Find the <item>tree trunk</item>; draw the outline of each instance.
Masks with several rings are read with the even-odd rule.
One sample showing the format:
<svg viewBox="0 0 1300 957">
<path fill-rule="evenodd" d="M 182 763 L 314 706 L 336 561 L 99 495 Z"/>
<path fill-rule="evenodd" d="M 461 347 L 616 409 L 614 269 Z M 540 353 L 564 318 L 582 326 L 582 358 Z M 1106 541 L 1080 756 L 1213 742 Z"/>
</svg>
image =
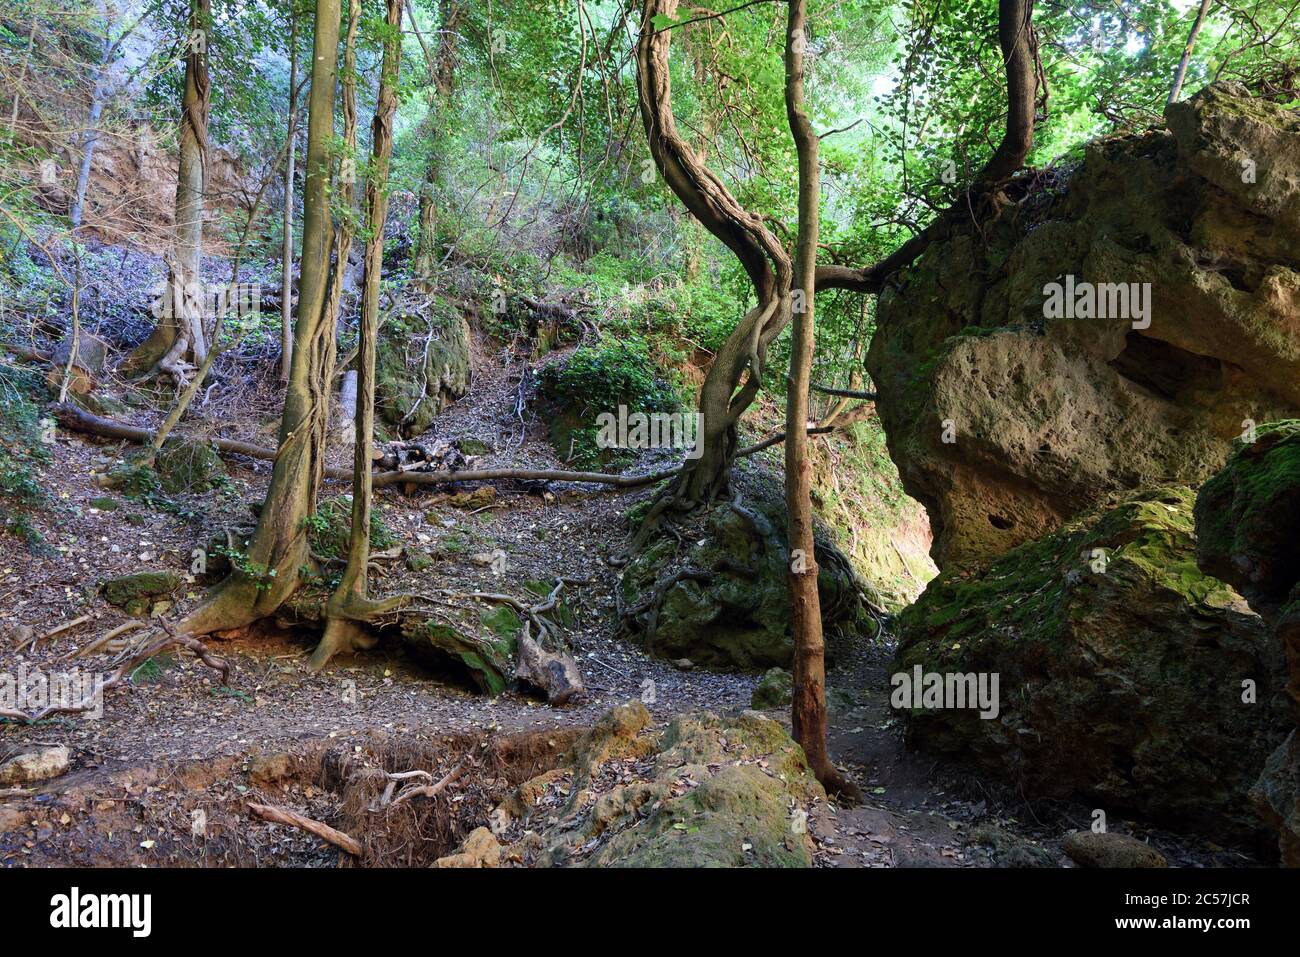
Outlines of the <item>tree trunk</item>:
<svg viewBox="0 0 1300 957">
<path fill-rule="evenodd" d="M 98 0 L 97 6 L 104 30 L 100 62 L 96 75 L 86 122 L 86 128 L 82 136 L 83 149 L 78 177 L 73 201 L 69 210 L 69 220 L 74 233 L 81 225 L 85 200 L 92 168 L 94 152 L 98 141 L 98 126 L 110 86 L 110 62 L 113 46 L 110 36 L 110 15 L 105 0 Z"/>
<path fill-rule="evenodd" d="M 191 0 L 185 79 L 180 126 L 179 168 L 175 202 L 175 241 L 168 262 L 169 273 L 162 314 L 152 335 L 123 363 L 127 371 L 155 370 L 168 373 L 180 382 L 187 378 L 189 366 L 202 364 L 207 352 L 203 310 L 207 297 L 202 294 L 200 265 L 208 140 L 209 85 L 206 45 L 211 22 L 211 0 Z"/>
<path fill-rule="evenodd" d="M 310 561 L 304 521 L 313 514 L 323 471 L 328 424 L 329 390 L 335 355 L 335 316 L 332 308 L 330 259 L 334 238 L 330 217 L 331 149 L 333 133 L 341 0 L 316 0 L 309 113 L 299 307 L 294 332 L 294 349 L 271 481 L 254 536 L 233 573 L 180 628 L 194 634 L 241 627 L 274 611 L 298 585 L 302 567 Z M 342 192 L 351 197 L 345 183 Z M 352 20 L 349 35 L 356 31 Z M 346 266 L 345 254 L 339 268 Z"/>
<path fill-rule="evenodd" d="M 1211 0 L 1202 0 L 1198 13 L 1191 29 L 1178 65 L 1173 83 L 1167 98 L 1166 108 L 1178 101 L 1185 78 L 1186 72 L 1195 44 L 1198 35 L 1211 5 Z"/>
<path fill-rule="evenodd" d="M 787 117 L 798 154 L 798 229 L 793 268 L 795 289 L 787 407 L 785 473 L 789 544 L 791 560 L 788 576 L 791 600 L 791 626 L 794 640 L 792 718 L 792 735 L 803 748 L 813 772 L 831 794 L 857 790 L 836 769 L 827 754 L 824 651 L 811 501 L 811 468 L 806 430 L 815 336 L 815 280 L 819 222 L 820 184 L 818 161 L 818 141 L 804 107 L 806 0 L 789 0 L 785 60 L 785 94 Z"/>
<path fill-rule="evenodd" d="M 439 5 L 440 19 L 439 41 L 436 54 L 424 47 L 428 68 L 433 86 L 430 96 L 429 114 L 431 120 L 426 171 L 419 198 L 416 249 L 413 266 L 413 274 L 419 282 L 427 286 L 431 281 L 436 263 L 437 215 L 437 197 L 441 174 L 442 131 L 449 114 L 454 93 L 459 30 L 464 18 L 464 9 L 459 0 L 441 0 Z M 407 12 L 422 46 L 424 42 L 415 22 L 413 8 L 408 8 Z"/>
<path fill-rule="evenodd" d="M 286 143 L 286 166 L 284 180 L 284 199 L 283 222 L 281 330 L 282 350 L 280 374 L 281 382 L 288 383 L 293 347 L 292 314 L 292 274 L 293 254 L 294 188 L 297 124 L 297 80 L 298 52 L 297 48 L 298 18 L 296 12 L 291 12 L 289 101 Z"/>
<path fill-rule="evenodd" d="M 326 605 L 326 631 L 310 661 L 310 667 L 319 670 L 334 653 L 367 643 L 359 624 L 398 605 L 403 600 L 372 601 L 366 592 L 370 547 L 369 537 L 372 492 L 371 451 L 374 422 L 375 357 L 378 334 L 379 303 L 385 227 L 388 208 L 387 184 L 392 145 L 392 126 L 397 104 L 397 89 L 400 70 L 402 0 L 386 0 L 386 33 L 376 109 L 372 124 L 372 161 L 366 187 L 366 201 L 368 232 L 364 258 L 365 273 L 358 337 L 352 511 L 347 564 L 339 584 Z M 360 0 L 351 0 L 355 9 Z"/>
</svg>

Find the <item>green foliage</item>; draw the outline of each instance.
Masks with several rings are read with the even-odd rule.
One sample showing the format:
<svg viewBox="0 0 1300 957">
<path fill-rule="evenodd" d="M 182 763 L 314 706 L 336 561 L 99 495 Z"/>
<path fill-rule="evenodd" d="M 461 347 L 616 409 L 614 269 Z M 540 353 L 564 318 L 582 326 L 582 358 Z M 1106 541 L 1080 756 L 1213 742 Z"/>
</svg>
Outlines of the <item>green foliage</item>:
<svg viewBox="0 0 1300 957">
<path fill-rule="evenodd" d="M 43 539 L 32 522 L 32 513 L 48 505 L 49 498 L 42 484 L 43 467 L 50 463 L 50 454 L 42 438 L 48 426 L 42 426 L 39 406 L 35 400 L 43 388 L 39 376 L 31 372 L 16 370 L 0 364 L 0 534 L 14 534 L 30 547 L 38 547 Z"/>
<path fill-rule="evenodd" d="M 321 501 L 315 513 L 303 520 L 314 556 L 328 560 L 341 560 L 346 558 L 351 530 L 352 499 L 349 494 Z M 396 538 L 383 522 L 379 506 L 372 504 L 370 515 L 370 546 L 375 549 L 385 549 L 397 543 Z"/>
</svg>

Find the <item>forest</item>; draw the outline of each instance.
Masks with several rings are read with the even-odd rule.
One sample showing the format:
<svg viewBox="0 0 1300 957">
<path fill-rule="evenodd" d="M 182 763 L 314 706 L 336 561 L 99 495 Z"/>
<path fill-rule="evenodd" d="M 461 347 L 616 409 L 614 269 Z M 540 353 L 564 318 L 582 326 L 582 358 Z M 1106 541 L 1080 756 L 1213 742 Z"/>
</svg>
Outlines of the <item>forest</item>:
<svg viewBox="0 0 1300 957">
<path fill-rule="evenodd" d="M 1289 0 L 434 0 L 0 0 L 0 864 L 5 868 L 854 868 L 1269 871 L 1300 864 L 1300 3 Z M 49 923 L 79 927 L 76 886 Z M 1216 906 L 1189 919 L 1240 917 Z"/>
</svg>

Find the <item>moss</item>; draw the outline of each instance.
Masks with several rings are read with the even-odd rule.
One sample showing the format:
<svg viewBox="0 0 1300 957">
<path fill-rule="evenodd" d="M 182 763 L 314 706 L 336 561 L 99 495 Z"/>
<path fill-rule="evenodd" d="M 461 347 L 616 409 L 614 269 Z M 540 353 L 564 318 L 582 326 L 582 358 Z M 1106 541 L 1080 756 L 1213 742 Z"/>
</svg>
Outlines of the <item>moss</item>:
<svg viewBox="0 0 1300 957">
<path fill-rule="evenodd" d="M 186 492 L 198 493 L 210 490 L 224 483 L 226 476 L 223 462 L 214 448 L 206 442 L 187 440 L 168 441 L 157 457 L 155 466 L 162 489 L 171 494 Z"/>
<path fill-rule="evenodd" d="M 501 638 L 495 641 L 486 641 L 470 634 L 462 629 L 440 621 L 430 620 L 423 622 L 404 622 L 402 629 L 405 645 L 415 658 L 437 665 L 449 658 L 465 667 L 482 692 L 496 697 L 505 690 L 512 677 L 511 663 L 513 659 L 514 642 Z"/>
<path fill-rule="evenodd" d="M 384 323 L 376 353 L 376 410 L 378 417 L 396 429 L 402 436 L 417 436 L 425 432 L 448 402 L 465 394 L 471 376 L 468 326 L 459 303 L 436 297 L 424 315 L 395 315 Z"/>
<path fill-rule="evenodd" d="M 102 580 L 99 585 L 107 603 L 122 608 L 129 614 L 136 616 L 147 614 L 154 601 L 170 594 L 180 585 L 180 575 L 170 571 L 144 572 Z"/>
<path fill-rule="evenodd" d="M 102 511 L 112 511 L 120 508 L 120 504 L 115 498 L 104 496 L 90 499 L 89 505 Z"/>
<path fill-rule="evenodd" d="M 336 560 L 346 558 L 351 531 L 351 496 L 344 495 L 320 502 L 315 514 L 305 521 L 313 553 L 322 558 Z M 383 521 L 380 508 L 376 505 L 372 507 L 370 515 L 370 545 L 372 549 L 386 549 L 397 543 L 397 539 Z"/>
<path fill-rule="evenodd" d="M 783 668 L 772 668 L 767 671 L 752 692 L 751 707 L 760 710 L 779 708 L 789 704 L 792 698 L 792 675 Z"/>
</svg>

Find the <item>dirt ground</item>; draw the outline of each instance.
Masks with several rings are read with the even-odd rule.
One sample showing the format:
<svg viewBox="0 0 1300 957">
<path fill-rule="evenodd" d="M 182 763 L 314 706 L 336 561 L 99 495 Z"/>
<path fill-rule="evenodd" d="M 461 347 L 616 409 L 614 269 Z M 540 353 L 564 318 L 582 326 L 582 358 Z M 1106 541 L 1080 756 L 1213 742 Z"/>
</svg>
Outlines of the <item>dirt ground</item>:
<svg viewBox="0 0 1300 957">
<path fill-rule="evenodd" d="M 433 555 L 432 568 L 412 574 L 399 559 L 386 563 L 371 593 L 390 594 L 413 589 L 486 590 L 524 596 L 527 580 L 571 578 L 562 595 L 577 622 L 569 634 L 588 693 L 563 708 L 517 692 L 484 698 L 458 675 L 430 673 L 390 645 L 338 659 L 318 675 L 304 668 L 316 635 L 267 623 L 211 646 L 232 666 L 228 685 L 189 654 L 169 651 L 125 688 L 108 692 L 101 719 L 57 718 L 32 726 L 0 725 L 0 758 L 33 743 L 67 745 L 72 758 L 69 772 L 33 789 L 0 789 L 0 865 L 337 865 L 348 857 L 305 831 L 250 818 L 248 802 L 276 803 L 321 821 L 338 822 L 350 812 L 340 768 L 352 760 L 398 771 L 418 766 L 435 774 L 452 765 L 473 741 L 490 735 L 504 757 L 461 783 L 435 827 L 383 846 L 385 863 L 424 862 L 480 823 L 509 786 L 553 760 L 578 731 L 616 703 L 639 696 L 659 721 L 692 710 L 730 711 L 747 708 L 757 676 L 678 668 L 615 636 L 617 570 L 605 559 L 627 543 L 626 511 L 652 490 L 618 492 L 555 484 L 543 494 L 502 487 L 490 506 L 469 512 L 450 508 L 430 488 L 379 491 L 381 515 L 404 549 Z M 820 867 L 1068 865 L 1059 843 L 1069 828 L 1089 826 L 1089 808 L 1029 802 L 907 750 L 887 704 L 888 635 L 846 655 L 831 673 L 830 751 L 863 787 L 869 801 L 861 807 L 818 806 L 810 818 Z M 248 527 L 269 475 L 268 462 L 228 459 L 228 487 L 201 497 L 174 495 L 166 508 L 149 508 L 102 488 L 95 480 L 130 448 L 59 431 L 51 448 L 58 499 L 36 522 L 46 546 L 33 555 L 12 537 L 0 538 L 0 626 L 28 625 L 39 636 L 88 614 L 90 619 L 21 651 L 0 645 L 5 667 L 104 669 L 109 654 L 64 659 L 128 618 L 96 593 L 99 580 L 148 568 L 189 572 L 191 552 L 224 528 Z M 435 437 L 479 439 L 492 449 L 477 465 L 562 467 L 535 417 L 515 411 L 524 356 L 487 356 L 481 344 L 471 393 L 437 418 Z M 266 375 L 236 391 L 216 388 L 194 422 L 200 431 L 272 445 L 278 413 L 274 382 Z M 1111 819 L 1111 827 L 1149 840 L 1176 865 L 1201 866 L 1253 863 L 1245 853 Z M 204 592 L 191 575 L 165 614 L 182 615 Z M 498 549 L 508 556 L 502 575 L 472 557 Z M 141 425 L 155 420 L 158 412 L 144 407 L 118 416 Z M 90 504 L 107 493 L 120 503 L 111 510 Z"/>
</svg>

